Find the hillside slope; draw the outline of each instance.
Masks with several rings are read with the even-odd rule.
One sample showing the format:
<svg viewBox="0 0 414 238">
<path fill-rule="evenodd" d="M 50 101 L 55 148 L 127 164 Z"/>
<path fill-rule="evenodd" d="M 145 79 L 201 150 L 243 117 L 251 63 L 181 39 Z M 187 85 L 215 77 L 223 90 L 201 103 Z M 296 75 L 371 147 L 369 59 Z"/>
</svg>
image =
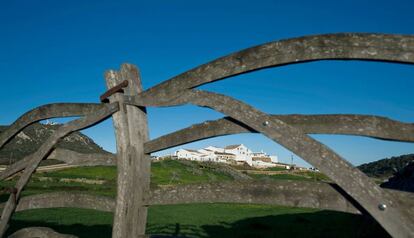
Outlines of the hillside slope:
<svg viewBox="0 0 414 238">
<path fill-rule="evenodd" d="M 361 171 L 367 174 L 368 176 L 378 178 L 385 179 L 389 178 L 395 173 L 401 170 L 405 167 L 411 162 L 414 161 L 414 154 L 406 154 L 408 155 L 403 155 L 384 159 L 369 163 L 363 164 L 357 167 L 361 170 Z"/>
<path fill-rule="evenodd" d="M 47 125 L 39 123 L 29 126 L 19 133 L 0 150 L 0 164 L 8 164 L 23 158 L 24 157 L 35 152 L 53 132 L 57 130 L 60 126 L 59 124 L 55 125 Z M 74 132 L 59 142 L 56 148 L 69 150 L 84 154 L 111 154 L 97 144 L 89 137 L 79 132 Z M 0 126 L 0 133 L 7 129 L 7 126 Z"/>
<path fill-rule="evenodd" d="M 399 171 L 385 183 L 381 184 L 381 187 L 389 188 L 393 189 L 402 190 L 400 191 L 414 192 L 414 162 L 412 162 L 407 166 Z"/>
</svg>

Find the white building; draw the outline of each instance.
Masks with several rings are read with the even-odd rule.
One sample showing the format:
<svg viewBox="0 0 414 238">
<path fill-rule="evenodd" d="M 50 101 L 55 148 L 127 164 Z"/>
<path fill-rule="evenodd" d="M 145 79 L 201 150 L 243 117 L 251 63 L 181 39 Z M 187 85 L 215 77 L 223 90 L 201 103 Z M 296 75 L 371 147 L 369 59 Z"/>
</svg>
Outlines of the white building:
<svg viewBox="0 0 414 238">
<path fill-rule="evenodd" d="M 207 149 L 201 149 L 196 151 L 198 152 L 202 154 L 203 154 L 202 161 L 211 161 L 218 162 L 218 158 L 214 151 L 210 150 L 206 148 Z"/>
<path fill-rule="evenodd" d="M 217 152 L 224 153 L 224 151 L 225 153 L 224 148 L 221 148 L 213 146 L 209 146 L 204 149 L 207 150 Z"/>
<path fill-rule="evenodd" d="M 195 150 L 185 149 L 178 149 L 180 150 L 176 151 L 174 155 L 179 159 L 185 159 L 192 160 L 201 161 L 201 157 L 203 154 Z"/>
<path fill-rule="evenodd" d="M 242 144 L 238 144 L 236 145 L 230 145 L 225 147 L 224 150 L 225 153 L 230 153 L 236 155 L 236 159 L 235 157 L 236 162 L 240 163 L 244 163 L 245 162 L 251 166 L 252 166 L 252 156 L 253 152 L 245 146 Z"/>
<path fill-rule="evenodd" d="M 209 146 L 203 149 L 196 150 L 186 149 L 180 149 L 173 154 L 179 159 L 185 159 L 199 161 L 206 161 L 219 162 L 231 164 L 244 164 L 246 163 L 251 166 L 261 168 L 278 166 L 276 164 L 278 161 L 276 156 L 270 156 L 263 152 L 253 152 L 248 148 L 242 144 L 238 144 L 236 145 L 230 145 L 223 148 L 213 146 Z"/>
<path fill-rule="evenodd" d="M 260 152 L 253 152 L 252 154 L 253 158 L 268 158 L 271 160 L 268 162 L 274 163 L 278 163 L 278 157 L 275 155 L 269 155 L 262 151 Z"/>
<path fill-rule="evenodd" d="M 252 167 L 261 168 L 275 167 L 279 166 L 276 163 L 266 162 L 259 160 L 255 160 L 253 161 L 252 162 Z"/>
</svg>

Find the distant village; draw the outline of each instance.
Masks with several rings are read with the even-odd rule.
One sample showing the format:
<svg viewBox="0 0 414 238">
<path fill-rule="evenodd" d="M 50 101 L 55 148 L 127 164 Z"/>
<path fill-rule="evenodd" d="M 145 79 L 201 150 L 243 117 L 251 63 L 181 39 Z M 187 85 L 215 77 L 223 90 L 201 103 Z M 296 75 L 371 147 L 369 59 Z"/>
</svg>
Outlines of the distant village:
<svg viewBox="0 0 414 238">
<path fill-rule="evenodd" d="M 292 165 L 289 164 L 279 163 L 277 155 L 269 155 L 262 151 L 260 152 L 254 152 L 242 144 L 237 144 L 235 145 L 229 145 L 222 148 L 213 146 L 209 146 L 205 148 L 196 150 L 192 149 L 179 149 L 169 156 L 173 159 L 188 160 L 208 162 L 214 162 L 230 164 L 235 165 L 248 165 L 252 167 L 259 168 L 282 167 L 286 169 L 291 169 Z"/>
</svg>

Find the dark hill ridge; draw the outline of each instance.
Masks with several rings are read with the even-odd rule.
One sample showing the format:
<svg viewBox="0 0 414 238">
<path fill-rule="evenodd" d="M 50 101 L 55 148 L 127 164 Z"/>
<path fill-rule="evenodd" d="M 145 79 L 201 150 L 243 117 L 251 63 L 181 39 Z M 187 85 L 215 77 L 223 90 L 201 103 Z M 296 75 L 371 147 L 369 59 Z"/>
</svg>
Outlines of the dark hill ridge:
<svg viewBox="0 0 414 238">
<path fill-rule="evenodd" d="M 409 164 L 409 163 L 414 161 L 414 154 L 406 154 L 408 155 L 403 155 L 395 157 L 388 158 L 360 165 L 358 168 L 369 176 L 383 179 L 387 179 L 397 172 L 400 171 Z"/>
<path fill-rule="evenodd" d="M 386 183 L 381 184 L 381 187 L 396 189 L 398 190 L 410 192 L 414 192 L 414 162 L 411 162 L 411 163 L 401 170 L 394 174 L 394 176 L 390 178 Z"/>
<path fill-rule="evenodd" d="M 16 161 L 30 154 L 34 153 L 55 130 L 61 126 L 60 124 L 53 125 L 49 125 L 38 123 L 32 124 L 34 125 L 29 126 L 19 133 L 0 150 L 0 164 L 8 164 L 11 162 Z M 79 132 L 74 132 L 60 141 L 55 148 L 69 150 L 84 154 L 111 154 L 98 145 L 89 137 Z M 0 133 L 4 131 L 8 126 L 0 126 Z"/>
</svg>

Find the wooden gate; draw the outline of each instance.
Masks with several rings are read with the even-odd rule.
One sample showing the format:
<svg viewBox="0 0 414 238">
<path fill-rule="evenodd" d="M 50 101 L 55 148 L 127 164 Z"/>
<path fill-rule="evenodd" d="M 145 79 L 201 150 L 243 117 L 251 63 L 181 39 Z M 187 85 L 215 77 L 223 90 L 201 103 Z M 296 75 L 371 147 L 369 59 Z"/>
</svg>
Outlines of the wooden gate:
<svg viewBox="0 0 414 238">
<path fill-rule="evenodd" d="M 22 172 L 15 188 L 9 190 L 10 196 L 3 209 L 0 224 L 0 235 L 4 235 L 13 212 L 17 210 L 52 207 L 80 207 L 114 212 L 113 237 L 144 237 L 148 205 L 160 204 L 215 202 L 262 203 L 328 209 L 348 212 L 369 214 L 393 237 L 414 237 L 414 194 L 382 189 L 356 168 L 325 145 L 311 138 L 306 134 L 343 134 L 363 136 L 386 140 L 414 142 L 414 124 L 405 123 L 378 116 L 356 115 L 270 115 L 256 109 L 249 105 L 228 96 L 194 89 L 201 85 L 256 70 L 318 60 L 339 60 L 343 59 L 381 61 L 414 64 L 414 35 L 357 34 L 347 33 L 309 36 L 273 42 L 246 49 L 202 65 L 143 91 L 139 71 L 134 65 L 123 64 L 119 71 L 110 70 L 104 74 L 108 91 L 101 96 L 102 103 L 69 103 L 44 105 L 25 113 L 0 135 L 0 148 L 24 128 L 35 122 L 49 118 L 81 116 L 80 118 L 64 124 L 33 154 L 11 165 L 0 174 L 0 180 Z M 336 184 L 281 181 L 272 183 L 238 182 L 216 184 L 188 185 L 171 188 L 150 190 L 150 153 L 191 142 L 213 137 L 246 132 L 262 134 L 296 154 L 328 176 Z M 21 198 L 21 192 L 42 160 L 48 156 L 58 141 L 70 133 L 97 124 L 112 115 L 117 143 L 117 159 L 118 175 L 116 200 L 84 194 L 71 194 L 60 192 L 30 196 Z M 229 116 L 218 120 L 201 123 L 152 140 L 148 136 L 146 107 L 165 107 L 191 104 L 212 109 Z M 28 228 L 17 232 L 15 237 L 30 237 L 30 234 L 60 235 L 48 229 Z"/>
</svg>

